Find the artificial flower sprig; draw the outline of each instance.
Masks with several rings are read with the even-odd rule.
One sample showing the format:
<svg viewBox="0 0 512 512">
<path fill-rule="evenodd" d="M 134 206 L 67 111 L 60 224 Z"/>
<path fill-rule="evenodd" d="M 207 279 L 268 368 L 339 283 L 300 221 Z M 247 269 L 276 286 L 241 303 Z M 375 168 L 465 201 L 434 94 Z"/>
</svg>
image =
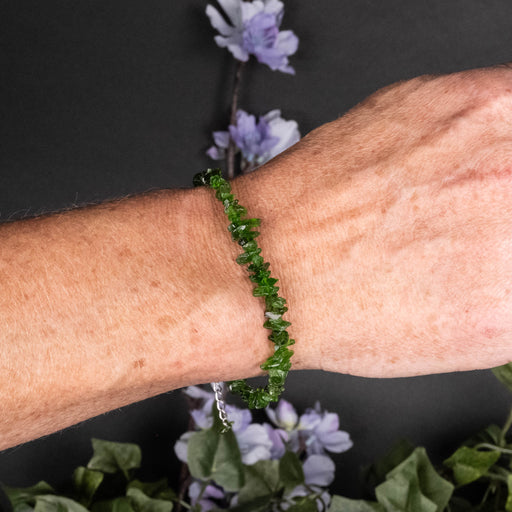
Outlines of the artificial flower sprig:
<svg viewBox="0 0 512 512">
<path fill-rule="evenodd" d="M 275 492 L 275 496 L 269 495 L 261 510 L 271 511 L 283 510 L 303 500 L 309 502 L 309 507 L 303 510 L 327 510 L 331 497 L 327 489 L 334 479 L 335 465 L 329 453 L 341 453 L 351 449 L 352 443 L 349 434 L 339 428 L 339 414 L 323 410 L 319 403 L 299 416 L 292 404 L 281 398 L 275 409 L 265 409 L 269 422 L 259 423 L 253 421 L 251 411 L 227 403 L 227 411 L 233 422 L 231 434 L 236 441 L 242 464 L 252 472 L 265 477 L 265 471 L 279 466 L 282 474 L 286 474 L 285 469 L 292 461 L 297 472 L 303 474 L 292 486 L 280 482 L 275 486 L 284 488 L 284 492 Z M 192 405 L 190 412 L 194 425 L 194 431 L 185 432 L 176 443 L 174 449 L 178 459 L 190 466 L 191 460 L 207 440 L 205 432 L 215 428 L 214 394 L 197 386 L 192 386 L 183 390 Z M 194 478 L 189 482 L 188 493 L 191 505 L 202 511 L 230 509 L 242 504 L 254 491 L 248 492 L 247 488 L 232 492 L 220 484 L 213 473 L 210 478 Z M 257 477 L 245 480 L 245 486 L 258 486 Z M 200 438 L 200 445 L 195 445 Z"/>
<path fill-rule="evenodd" d="M 289 65 L 288 57 L 294 54 L 298 47 L 298 38 L 291 30 L 281 31 L 280 27 L 284 12 L 284 4 L 278 0 L 255 0 L 251 2 L 239 0 L 218 0 L 231 24 L 227 23 L 221 13 L 211 5 L 207 5 L 206 12 L 212 25 L 220 33 L 214 38 L 217 45 L 228 49 L 236 60 L 246 62 L 252 54 L 259 62 L 268 65 L 271 69 L 291 74 L 295 73 L 294 69 Z"/>
<path fill-rule="evenodd" d="M 236 152 L 241 152 L 241 171 L 245 173 L 253 170 L 276 156 L 280 153 L 300 140 L 300 134 L 296 121 L 282 119 L 280 109 L 275 109 L 260 117 L 256 120 L 255 116 L 239 109 L 236 114 L 236 123 L 229 126 L 227 131 L 213 131 L 213 136 L 215 144 L 208 149 L 207 155 L 214 160 L 222 160 L 226 158 L 230 143 L 234 143 Z"/>
<path fill-rule="evenodd" d="M 284 4 L 279 0 L 255 0 L 251 2 L 240 0 L 218 0 L 225 16 L 210 4 L 205 11 L 212 25 L 219 33 L 214 39 L 218 46 L 227 48 L 238 63 L 236 68 L 231 107 L 229 127 L 227 131 L 218 131 L 213 134 L 215 145 L 206 152 L 210 157 L 217 160 L 226 158 L 228 179 L 235 177 L 235 153 L 241 152 L 240 172 L 250 172 L 289 147 L 300 139 L 296 121 L 287 121 L 280 117 L 280 110 L 273 110 L 255 122 L 255 117 L 238 108 L 238 100 L 244 64 L 253 55 L 259 62 L 268 66 L 272 70 L 295 75 L 295 70 L 289 63 L 288 57 L 294 54 L 298 47 L 298 37 L 290 30 L 280 30 L 284 12 Z"/>
</svg>

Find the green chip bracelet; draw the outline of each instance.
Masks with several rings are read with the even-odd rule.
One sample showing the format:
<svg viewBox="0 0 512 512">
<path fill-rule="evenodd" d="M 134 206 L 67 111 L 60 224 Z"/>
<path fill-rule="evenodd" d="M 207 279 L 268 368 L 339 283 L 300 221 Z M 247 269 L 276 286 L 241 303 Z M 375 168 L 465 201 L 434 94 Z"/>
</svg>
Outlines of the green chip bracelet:
<svg viewBox="0 0 512 512">
<path fill-rule="evenodd" d="M 275 348 L 274 353 L 259 367 L 268 373 L 268 382 L 266 386 L 253 388 L 244 380 L 237 380 L 228 383 L 228 388 L 232 392 L 240 395 L 250 409 L 257 409 L 264 408 L 272 402 L 278 401 L 280 395 L 284 390 L 284 383 L 291 366 L 290 359 L 294 352 L 288 347 L 296 342 L 289 337 L 287 329 L 291 324 L 283 319 L 282 315 L 287 311 L 286 300 L 278 295 L 277 279 L 272 277 L 269 268 L 270 264 L 264 261 L 257 243 L 255 239 L 260 233 L 254 229 L 260 225 L 260 219 L 254 218 L 246 218 L 247 211 L 232 194 L 230 183 L 222 177 L 221 169 L 209 169 L 196 175 L 193 181 L 194 186 L 204 186 L 209 187 L 215 191 L 216 198 L 222 203 L 230 223 L 228 227 L 232 237 L 241 247 L 243 251 L 235 260 L 241 266 L 248 265 L 249 278 L 255 285 L 253 291 L 254 297 L 263 297 L 265 301 L 265 321 L 263 326 L 272 332 L 268 337 L 273 343 Z"/>
</svg>

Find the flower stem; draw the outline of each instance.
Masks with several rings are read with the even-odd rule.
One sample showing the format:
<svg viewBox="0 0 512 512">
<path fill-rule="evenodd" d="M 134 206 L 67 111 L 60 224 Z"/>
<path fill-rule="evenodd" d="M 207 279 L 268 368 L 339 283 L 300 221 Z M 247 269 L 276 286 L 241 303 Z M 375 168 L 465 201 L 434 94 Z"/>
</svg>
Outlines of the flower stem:
<svg viewBox="0 0 512 512">
<path fill-rule="evenodd" d="M 487 449 L 493 451 L 497 451 L 504 454 L 508 454 L 510 455 L 512 454 L 512 450 L 504 448 L 488 443 L 480 443 L 474 446 L 474 448 L 478 450 L 482 448 Z"/>
<path fill-rule="evenodd" d="M 238 100 L 241 82 L 242 73 L 244 62 L 242 61 L 238 61 L 236 69 L 235 76 L 231 106 L 230 121 L 230 125 L 236 125 L 236 115 L 238 107 Z M 235 177 L 234 164 L 236 147 L 234 141 L 230 138 L 227 154 L 227 167 L 228 179 L 231 179 Z"/>
<path fill-rule="evenodd" d="M 185 495 L 191 483 L 192 479 L 188 469 L 188 465 L 186 463 L 182 462 L 180 470 L 179 482 L 179 488 L 176 512 L 182 512 L 182 507 L 186 505 L 185 500 L 184 502 Z M 195 428 L 195 424 L 193 419 L 191 415 L 189 416 L 188 431 L 193 431 Z M 187 408 L 189 412 L 193 409 L 193 404 L 191 399 L 187 396 Z"/>
</svg>

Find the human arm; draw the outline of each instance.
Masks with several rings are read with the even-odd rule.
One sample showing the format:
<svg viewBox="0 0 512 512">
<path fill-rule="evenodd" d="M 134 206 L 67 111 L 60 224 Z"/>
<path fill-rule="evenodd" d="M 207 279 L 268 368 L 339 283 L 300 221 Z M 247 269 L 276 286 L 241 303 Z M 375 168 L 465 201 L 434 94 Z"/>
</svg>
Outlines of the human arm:
<svg viewBox="0 0 512 512">
<path fill-rule="evenodd" d="M 312 132 L 298 144 L 263 168 L 233 182 L 234 192 L 252 216 L 263 218 L 259 243 L 289 305 L 290 334 L 296 341 L 293 368 L 316 368 L 369 376 L 400 376 L 490 367 L 512 360 L 511 263 L 512 204 L 511 69 L 499 68 L 438 77 L 424 77 L 382 90 L 343 117 Z M 121 405 L 188 384 L 253 376 L 271 351 L 262 322 L 263 305 L 253 297 L 245 271 L 233 262 L 239 250 L 230 240 L 222 210 L 208 189 L 158 193 L 84 210 L 1 226 L 2 293 L 0 307 L 4 336 L 0 385 L 8 391 L 2 407 L 2 447 L 36 437 Z"/>
<path fill-rule="evenodd" d="M 256 374 L 259 362 L 269 356 L 258 302 L 251 300 L 251 285 L 234 261 L 236 251 L 224 226 L 223 214 L 207 190 L 155 192 L 106 204 L 3 225 L 0 229 L 0 249 L 2 352 L 0 367 L 0 385 L 3 397 L 0 407 L 0 447 L 5 448 L 57 430 L 131 402 L 194 383 Z"/>
</svg>

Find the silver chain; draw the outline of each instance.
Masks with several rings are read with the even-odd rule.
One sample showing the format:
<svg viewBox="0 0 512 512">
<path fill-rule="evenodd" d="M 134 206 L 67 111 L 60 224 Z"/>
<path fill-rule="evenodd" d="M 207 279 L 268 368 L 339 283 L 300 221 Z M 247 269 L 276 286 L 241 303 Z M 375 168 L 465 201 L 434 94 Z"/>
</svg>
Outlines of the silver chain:
<svg viewBox="0 0 512 512">
<path fill-rule="evenodd" d="M 231 428 L 231 423 L 229 422 L 226 410 L 226 404 L 224 396 L 224 382 L 212 382 L 211 386 L 214 392 L 215 399 L 219 415 L 219 418 L 223 426 L 222 433 L 228 432 Z"/>
</svg>

